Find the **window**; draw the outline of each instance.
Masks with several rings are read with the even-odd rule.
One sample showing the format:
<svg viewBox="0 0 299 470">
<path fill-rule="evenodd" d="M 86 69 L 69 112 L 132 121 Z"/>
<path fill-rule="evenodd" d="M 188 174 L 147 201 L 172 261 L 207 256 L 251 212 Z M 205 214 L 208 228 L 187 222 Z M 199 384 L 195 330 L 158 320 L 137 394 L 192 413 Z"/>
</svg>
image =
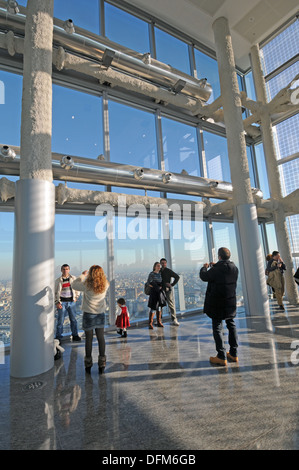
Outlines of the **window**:
<svg viewBox="0 0 299 470">
<path fill-rule="evenodd" d="M 21 114 L 22 92 L 22 76 L 0 70 L 0 144 L 5 145 L 13 145 L 20 146 L 21 130 Z"/>
<path fill-rule="evenodd" d="M 203 134 L 205 155 L 207 171 L 207 177 L 211 179 L 216 179 L 216 180 L 229 182 L 231 181 L 230 170 L 227 147 L 227 143 L 225 138 L 221 136 L 204 131 Z"/>
<path fill-rule="evenodd" d="M 297 19 L 294 23 L 287 28 L 265 45 L 262 50 L 263 65 L 264 69 L 264 74 L 267 75 L 277 68 L 282 64 L 293 57 L 298 53 L 299 31 L 299 23 Z"/>
<path fill-rule="evenodd" d="M 159 61 L 169 65 L 172 67 L 190 75 L 190 67 L 188 49 L 188 45 L 182 41 L 167 33 L 158 28 L 155 28 L 156 49 L 157 59 Z"/>
<path fill-rule="evenodd" d="M 153 268 L 154 263 L 164 256 L 164 246 L 162 234 L 161 222 L 157 219 L 142 218 L 140 213 L 136 218 L 130 217 L 118 217 L 115 221 L 115 226 L 116 234 L 114 242 L 115 285 L 115 291 L 116 299 L 120 297 L 125 297 L 127 306 L 130 313 L 130 319 L 134 321 L 148 318 L 148 297 L 144 293 L 144 284 Z"/>
<path fill-rule="evenodd" d="M 208 102 L 209 103 L 213 102 L 221 94 L 218 70 L 218 65 L 216 60 L 196 49 L 194 50 L 197 75 L 197 79 L 207 78 L 207 82 L 212 86 L 212 92 Z"/>
<path fill-rule="evenodd" d="M 198 147 L 196 132 L 195 128 L 179 122 L 166 118 L 162 118 L 163 151 L 164 156 L 165 170 L 180 173 L 184 170 L 190 175 L 195 176 L 200 176 L 200 171 Z"/>
<path fill-rule="evenodd" d="M 233 261 L 239 269 L 239 262 L 237 247 L 234 225 L 235 224 L 231 223 L 217 222 L 213 221 L 213 230 L 215 246 L 215 250 L 216 254 L 220 247 L 225 247 L 229 249 L 231 253 L 231 261 Z M 237 306 L 240 306 L 244 304 L 244 301 L 242 287 L 240 272 L 240 268 L 239 273 L 236 292 L 237 296 Z"/>
<path fill-rule="evenodd" d="M 208 246 L 206 236 L 206 229 L 205 222 L 201 221 L 188 227 L 190 221 L 171 221 L 170 226 L 172 263 L 172 268 L 176 273 L 180 275 L 180 281 L 174 288 L 176 308 L 180 312 L 202 308 L 204 301 L 206 289 L 207 285 L 199 279 L 199 273 L 200 269 L 205 262 L 209 262 Z M 175 238 L 179 229 L 182 235 L 180 239 Z M 196 235 L 193 239 L 190 236 L 193 230 Z M 188 237 L 188 231 L 191 231 Z"/>
<path fill-rule="evenodd" d="M 110 101 L 109 104 L 109 120 L 110 142 L 110 160 L 114 162 L 139 166 L 147 168 L 158 168 L 158 160 L 156 148 L 156 139 L 154 115 L 125 105 Z"/>
<path fill-rule="evenodd" d="M 13 260 L 13 250 L 14 228 L 14 214 L 10 213 L 0 212 L 0 254 L 1 258 L 0 271 L 0 340 L 5 344 L 9 343 L 10 339 L 10 325 L 12 302 L 12 282 Z"/>
<path fill-rule="evenodd" d="M 105 34 L 110 40 L 135 51 L 142 53 L 150 52 L 148 24 L 140 19 L 128 13 L 105 2 Z"/>
<path fill-rule="evenodd" d="M 56 85 L 53 85 L 53 114 L 52 137 L 52 151 L 54 152 L 96 159 L 99 155 L 103 153 L 102 110 L 102 101 L 99 97 Z"/>
<path fill-rule="evenodd" d="M 96 235 L 96 225 L 99 221 L 99 218 L 94 216 L 68 215 L 57 214 L 55 220 L 55 279 L 61 275 L 61 264 L 69 264 L 71 274 L 77 276 L 81 274 L 84 270 L 88 270 L 92 265 L 97 264 L 102 266 L 107 276 L 107 265 L 106 240 L 100 240 Z M 80 296 L 76 305 L 78 324 L 78 328 L 82 329 L 82 317 L 83 313 L 81 309 L 81 305 L 82 297 Z M 63 332 L 68 332 L 67 327 Z"/>
<path fill-rule="evenodd" d="M 255 146 L 255 152 L 257 169 L 258 173 L 259 185 L 259 189 L 261 189 L 263 193 L 263 198 L 267 200 L 270 196 L 269 185 L 266 166 L 265 157 L 264 155 L 263 144 L 259 144 Z"/>
<path fill-rule="evenodd" d="M 86 2 L 82 2 L 82 0 L 54 0 L 54 17 L 63 20 L 72 19 L 74 25 L 87 30 L 92 32 L 96 34 L 99 34 L 100 15 L 99 10 L 99 0 L 89 0 Z"/>
</svg>

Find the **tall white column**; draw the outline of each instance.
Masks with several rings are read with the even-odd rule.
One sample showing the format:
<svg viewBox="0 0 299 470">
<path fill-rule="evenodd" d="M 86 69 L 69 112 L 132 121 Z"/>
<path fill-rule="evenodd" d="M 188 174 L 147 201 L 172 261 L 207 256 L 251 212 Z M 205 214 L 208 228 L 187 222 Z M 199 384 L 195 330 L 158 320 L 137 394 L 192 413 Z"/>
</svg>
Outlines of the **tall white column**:
<svg viewBox="0 0 299 470">
<path fill-rule="evenodd" d="M 53 184 L 51 150 L 52 118 L 52 58 L 53 36 L 53 0 L 28 0 L 26 16 L 24 51 L 21 141 L 20 180 L 16 183 L 14 255 L 12 305 L 11 344 L 11 376 L 18 378 L 34 376 L 46 372 L 54 366 L 53 336 L 54 332 L 54 232 L 55 210 L 55 189 Z"/>
<path fill-rule="evenodd" d="M 264 78 L 260 56 L 259 46 L 257 44 L 251 47 L 251 55 L 252 67 L 256 91 L 257 98 L 261 105 L 260 109 L 262 137 L 271 198 L 277 202 L 277 209 L 273 212 L 274 223 L 279 251 L 286 266 L 285 276 L 286 286 L 286 293 L 288 301 L 292 304 L 299 304 L 299 298 L 297 286 L 294 280 L 294 271 L 291 248 L 285 215 L 281 203 L 283 196 L 279 169 L 277 163 L 277 156 L 272 126 L 271 117 L 265 105 L 267 104 L 267 97 L 266 86 Z"/>
<path fill-rule="evenodd" d="M 232 42 L 227 19 L 221 16 L 213 22 L 213 26 L 223 107 L 232 185 L 233 185 L 234 217 L 237 237 L 240 266 L 245 303 L 248 313 L 252 316 L 260 316 L 266 329 L 271 330 L 269 306 L 263 261 L 264 257 L 259 236 L 257 213 L 252 194 L 246 150 L 246 144 L 242 118 L 241 101 L 236 72 Z"/>
</svg>

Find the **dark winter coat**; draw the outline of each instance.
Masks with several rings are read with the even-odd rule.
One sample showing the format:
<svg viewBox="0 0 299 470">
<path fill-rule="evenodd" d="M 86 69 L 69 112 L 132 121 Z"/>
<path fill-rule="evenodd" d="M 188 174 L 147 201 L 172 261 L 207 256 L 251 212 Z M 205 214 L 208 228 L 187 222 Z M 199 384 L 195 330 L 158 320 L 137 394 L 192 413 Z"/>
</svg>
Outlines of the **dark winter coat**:
<svg viewBox="0 0 299 470">
<path fill-rule="evenodd" d="M 208 270 L 207 268 L 203 267 L 200 271 L 200 279 L 208 283 L 204 305 L 204 312 L 211 318 L 215 318 L 223 320 L 226 319 L 234 318 L 236 314 L 236 288 L 238 276 L 238 269 L 233 262 L 226 260 L 221 260 Z"/>
</svg>

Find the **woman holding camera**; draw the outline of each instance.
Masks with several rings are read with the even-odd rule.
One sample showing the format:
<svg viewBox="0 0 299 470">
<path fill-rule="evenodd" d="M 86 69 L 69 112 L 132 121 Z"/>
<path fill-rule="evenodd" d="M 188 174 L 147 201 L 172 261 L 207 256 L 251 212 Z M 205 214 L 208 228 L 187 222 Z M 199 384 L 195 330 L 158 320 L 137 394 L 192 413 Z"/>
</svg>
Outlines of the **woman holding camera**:
<svg viewBox="0 0 299 470">
<path fill-rule="evenodd" d="M 75 289 L 83 292 L 83 301 L 82 305 L 83 317 L 83 328 L 85 332 L 85 356 L 84 360 L 86 373 L 89 373 L 93 364 L 92 355 L 93 329 L 95 331 L 98 342 L 99 351 L 98 362 L 99 374 L 104 371 L 106 364 L 105 346 L 104 329 L 105 313 L 104 313 L 106 305 L 105 299 L 109 284 L 108 280 L 106 278 L 103 268 L 97 265 L 94 265 L 90 267 L 89 271 L 84 271 L 75 281 Z"/>
<path fill-rule="evenodd" d="M 272 258 L 268 261 L 267 268 L 268 276 L 267 283 L 274 289 L 277 302 L 281 310 L 285 310 L 283 305 L 284 285 L 284 280 L 283 273 L 286 267 L 282 260 L 278 251 L 272 251 Z"/>
</svg>

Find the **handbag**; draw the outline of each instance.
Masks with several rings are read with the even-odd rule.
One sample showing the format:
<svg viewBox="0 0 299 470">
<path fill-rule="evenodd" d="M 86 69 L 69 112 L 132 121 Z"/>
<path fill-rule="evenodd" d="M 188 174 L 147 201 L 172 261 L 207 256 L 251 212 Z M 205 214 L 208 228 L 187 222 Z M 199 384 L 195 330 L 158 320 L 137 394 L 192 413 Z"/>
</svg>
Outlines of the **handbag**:
<svg viewBox="0 0 299 470">
<path fill-rule="evenodd" d="M 150 295 L 151 289 L 150 285 L 149 285 L 147 281 L 144 285 L 144 292 L 146 295 Z"/>
</svg>

